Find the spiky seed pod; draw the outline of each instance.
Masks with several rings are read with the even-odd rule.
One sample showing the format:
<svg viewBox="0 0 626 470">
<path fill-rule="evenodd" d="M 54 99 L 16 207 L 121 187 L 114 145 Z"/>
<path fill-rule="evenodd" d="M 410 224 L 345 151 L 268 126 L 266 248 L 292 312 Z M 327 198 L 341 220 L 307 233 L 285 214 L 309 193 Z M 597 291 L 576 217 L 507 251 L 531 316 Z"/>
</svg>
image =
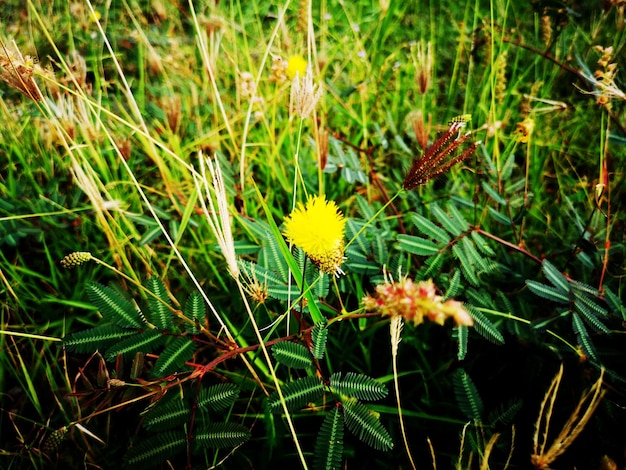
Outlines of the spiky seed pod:
<svg viewBox="0 0 626 470">
<path fill-rule="evenodd" d="M 86 262 L 90 261 L 92 258 L 91 252 L 74 252 L 67 255 L 60 261 L 60 265 L 64 268 L 69 269 L 77 267 Z"/>
</svg>

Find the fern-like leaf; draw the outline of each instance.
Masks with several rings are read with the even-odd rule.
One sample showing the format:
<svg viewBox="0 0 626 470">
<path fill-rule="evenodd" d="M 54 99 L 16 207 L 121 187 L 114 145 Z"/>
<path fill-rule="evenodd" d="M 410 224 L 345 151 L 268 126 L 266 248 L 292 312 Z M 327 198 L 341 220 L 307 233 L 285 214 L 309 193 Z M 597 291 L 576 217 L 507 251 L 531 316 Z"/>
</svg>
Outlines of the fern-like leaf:
<svg viewBox="0 0 626 470">
<path fill-rule="evenodd" d="M 455 238 L 461 235 L 465 229 L 463 224 L 459 225 L 457 221 L 452 217 L 445 213 L 437 204 L 433 203 L 430 208 L 433 215 L 440 223 L 445 230 Z"/>
<path fill-rule="evenodd" d="M 461 284 L 460 279 L 461 278 L 459 269 L 455 269 L 453 276 L 450 280 L 448 288 L 444 296 L 444 300 L 450 299 L 458 295 L 460 291 Z"/>
<path fill-rule="evenodd" d="M 228 448 L 233 448 L 241 445 L 249 440 L 251 436 L 250 430 L 244 426 L 236 423 L 220 422 L 211 422 L 203 426 L 195 435 L 195 441 L 200 447 L 213 449 Z"/>
<path fill-rule="evenodd" d="M 163 398 L 153 406 L 144 412 L 143 417 L 143 426 L 150 431 L 157 431 L 161 432 L 165 430 L 173 428 L 177 426 L 181 426 L 186 423 L 191 419 L 191 408 L 187 401 L 176 397 L 171 399 Z"/>
<path fill-rule="evenodd" d="M 419 256 L 429 256 L 437 254 L 441 248 L 437 244 L 428 239 L 412 235 L 400 234 L 397 237 L 400 249 Z"/>
<path fill-rule="evenodd" d="M 272 345 L 272 353 L 277 362 L 296 369 L 305 369 L 311 366 L 312 362 L 309 350 L 301 344 L 292 342 L 280 342 Z"/>
<path fill-rule="evenodd" d="M 330 378 L 330 385 L 334 392 L 340 395 L 357 398 L 361 400 L 374 401 L 384 398 L 388 392 L 387 388 L 382 384 L 376 380 L 365 375 L 352 372 L 348 372 L 342 380 L 341 372 L 335 372 Z"/>
<path fill-rule="evenodd" d="M 453 376 L 453 384 L 455 396 L 460 409 L 467 418 L 473 420 L 478 421 L 481 419 L 483 411 L 483 404 L 477 389 L 470 377 L 463 369 L 458 369 Z"/>
<path fill-rule="evenodd" d="M 271 232 L 267 232 L 264 245 L 262 252 L 265 256 L 265 261 L 266 261 L 268 270 L 278 273 L 282 282 L 288 282 L 289 276 L 289 272 L 287 263 L 283 257 L 278 243 L 274 238 Z"/>
<path fill-rule="evenodd" d="M 390 450 L 393 446 L 393 442 L 389 434 L 371 410 L 361 403 L 356 400 L 349 400 L 343 403 L 343 409 L 346 427 L 357 437 L 366 444 L 378 450 Z"/>
<path fill-rule="evenodd" d="M 155 377 L 164 377 L 174 373 L 179 372 L 184 365 L 192 356 L 197 347 L 197 343 L 187 336 L 183 336 L 177 338 L 173 341 L 163 350 L 155 364 L 152 374 Z"/>
<path fill-rule="evenodd" d="M 112 361 L 119 355 L 128 356 L 133 355 L 138 352 L 144 352 L 142 353 L 152 352 L 161 346 L 162 346 L 166 338 L 160 331 L 154 330 L 139 333 L 126 339 L 123 341 L 118 343 L 107 350 L 105 356 L 105 360 Z"/>
<path fill-rule="evenodd" d="M 469 231 L 469 224 L 461 214 L 456 205 L 451 202 L 447 206 L 447 210 L 449 214 L 459 228 L 464 232 Z"/>
<path fill-rule="evenodd" d="M 522 407 L 523 403 L 522 399 L 517 399 L 511 401 L 505 405 L 501 405 L 490 412 L 487 419 L 489 424 L 492 426 L 502 426 L 509 427 L 513 420 Z"/>
<path fill-rule="evenodd" d="M 579 292 L 575 290 L 574 293 L 574 306 L 580 306 L 584 305 L 589 312 L 593 312 L 593 315 L 604 318 L 608 318 L 608 311 L 595 302 L 595 300 L 584 293 Z"/>
<path fill-rule="evenodd" d="M 492 322 L 480 311 L 468 304 L 464 304 L 464 306 L 474 321 L 474 328 L 481 336 L 495 344 L 500 345 L 504 344 L 505 340 L 502 334 Z"/>
<path fill-rule="evenodd" d="M 200 294 L 194 291 L 190 294 L 185 303 L 183 312 L 186 317 L 194 321 L 194 325 L 186 323 L 186 332 L 193 334 L 199 334 L 202 326 L 204 326 L 206 319 L 206 309 L 204 300 Z"/>
<path fill-rule="evenodd" d="M 471 237 L 476 247 L 479 251 L 485 255 L 490 257 L 495 256 L 495 252 L 487 242 L 485 238 L 476 231 L 471 231 Z"/>
<path fill-rule="evenodd" d="M 328 336 L 327 323 L 325 322 L 318 322 L 314 327 L 311 333 L 311 338 L 312 342 L 311 347 L 311 352 L 313 356 L 317 359 L 322 359 L 326 348 L 326 344 Z"/>
<path fill-rule="evenodd" d="M 456 327 L 456 331 L 458 344 L 457 356 L 458 360 L 463 360 L 467 354 L 468 342 L 469 330 L 468 326 L 464 325 L 460 325 Z"/>
<path fill-rule="evenodd" d="M 525 280 L 526 284 L 531 291 L 537 295 L 541 297 L 555 302 L 564 304 L 569 302 L 569 297 L 568 293 L 556 288 L 531 280 Z"/>
<path fill-rule="evenodd" d="M 63 344 L 66 349 L 77 353 L 92 353 L 96 350 L 105 350 L 109 347 L 118 342 L 123 338 L 136 334 L 136 331 L 119 327 L 114 325 L 103 325 L 67 335 L 63 340 Z"/>
<path fill-rule="evenodd" d="M 470 258 L 464 249 L 461 244 L 456 244 L 452 246 L 452 250 L 454 257 L 460 261 L 461 265 L 461 269 L 464 276 L 469 283 L 475 286 L 479 286 L 479 280 L 474 265 L 470 259 Z"/>
<path fill-rule="evenodd" d="M 314 459 L 314 464 L 313 468 L 316 470 L 340 470 L 343 450 L 343 429 L 344 425 L 342 413 L 335 407 L 329 412 L 325 418 L 317 438 L 315 446 Z"/>
<path fill-rule="evenodd" d="M 288 410 L 294 410 L 302 407 L 307 403 L 318 399 L 324 394 L 324 388 L 322 383 L 319 378 L 312 376 L 296 380 L 285 385 L 281 388 Z M 282 409 L 280 398 L 275 390 L 269 397 L 269 405 L 270 411 L 275 412 Z"/>
<path fill-rule="evenodd" d="M 568 292 L 570 289 L 570 287 L 566 277 L 551 263 L 545 258 L 542 263 L 542 269 L 546 277 L 559 291 L 564 292 Z"/>
<path fill-rule="evenodd" d="M 240 391 L 239 387 L 232 383 L 222 383 L 203 388 L 198 398 L 197 405 L 200 408 L 208 407 L 214 411 L 219 411 L 231 407 L 239 395 Z"/>
<path fill-rule="evenodd" d="M 573 329 L 576 335 L 578 343 L 582 349 L 586 356 L 591 358 L 596 361 L 599 361 L 596 350 L 592 342 L 588 332 L 582 320 L 578 314 L 574 312 L 572 316 Z"/>
<path fill-rule="evenodd" d="M 170 303 L 166 287 L 160 278 L 153 276 L 146 281 L 146 286 L 157 298 L 150 296 L 148 300 L 149 321 L 158 328 L 162 330 L 170 331 L 173 325 L 173 317 L 172 313 L 168 307 Z"/>
<path fill-rule="evenodd" d="M 140 328 L 144 326 L 141 314 L 134 304 L 121 296 L 115 290 L 97 283 L 91 283 L 87 285 L 87 292 L 90 302 L 98 309 L 105 319 L 123 328 Z"/>
<path fill-rule="evenodd" d="M 445 230 L 442 229 L 431 221 L 423 216 L 413 212 L 410 216 L 411 220 L 419 231 L 426 235 L 440 245 L 447 245 L 450 241 L 450 237 Z"/>
<path fill-rule="evenodd" d="M 184 432 L 179 432 L 169 431 L 149 437 L 130 449 L 125 455 L 124 459 L 128 468 L 157 468 L 159 463 L 180 453 L 186 449 L 187 439 Z"/>
</svg>

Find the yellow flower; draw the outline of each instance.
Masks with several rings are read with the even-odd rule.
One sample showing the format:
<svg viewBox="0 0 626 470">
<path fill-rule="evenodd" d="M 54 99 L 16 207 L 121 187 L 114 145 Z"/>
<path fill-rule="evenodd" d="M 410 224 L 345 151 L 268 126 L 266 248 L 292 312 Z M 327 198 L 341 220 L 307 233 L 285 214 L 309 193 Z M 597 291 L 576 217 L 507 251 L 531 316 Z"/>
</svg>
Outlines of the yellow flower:
<svg viewBox="0 0 626 470">
<path fill-rule="evenodd" d="M 321 272 L 338 276 L 344 272 L 340 269 L 344 259 L 344 237 L 346 220 L 338 209 L 334 201 L 326 201 L 324 196 L 309 197 L 305 205 L 301 203 L 292 212 L 285 222 L 284 234 L 289 242 L 301 248 Z"/>
<path fill-rule="evenodd" d="M 522 122 L 516 123 L 516 127 L 515 134 L 518 141 L 522 143 L 526 143 L 529 142 L 532 133 L 534 129 L 534 122 L 531 118 L 527 117 Z"/>
<path fill-rule="evenodd" d="M 293 80 L 297 73 L 302 80 L 306 72 L 307 66 L 307 62 L 302 56 L 296 55 L 298 56 L 293 56 L 288 59 L 287 64 L 286 73 L 289 79 Z"/>
</svg>

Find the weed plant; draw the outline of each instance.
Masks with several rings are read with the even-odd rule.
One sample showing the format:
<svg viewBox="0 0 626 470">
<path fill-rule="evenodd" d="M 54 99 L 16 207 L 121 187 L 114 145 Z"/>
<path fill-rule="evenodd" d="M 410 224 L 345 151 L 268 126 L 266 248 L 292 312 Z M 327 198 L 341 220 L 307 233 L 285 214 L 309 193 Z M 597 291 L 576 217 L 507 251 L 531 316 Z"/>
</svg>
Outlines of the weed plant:
<svg viewBox="0 0 626 470">
<path fill-rule="evenodd" d="M 0 468 L 381 468 L 624 468 L 625 368 L 623 285 L 626 115 L 623 74 L 625 42 L 624 2 L 517 2 L 506 0 L 454 2 L 320 2 L 196 1 L 3 2 L 0 59 Z"/>
</svg>

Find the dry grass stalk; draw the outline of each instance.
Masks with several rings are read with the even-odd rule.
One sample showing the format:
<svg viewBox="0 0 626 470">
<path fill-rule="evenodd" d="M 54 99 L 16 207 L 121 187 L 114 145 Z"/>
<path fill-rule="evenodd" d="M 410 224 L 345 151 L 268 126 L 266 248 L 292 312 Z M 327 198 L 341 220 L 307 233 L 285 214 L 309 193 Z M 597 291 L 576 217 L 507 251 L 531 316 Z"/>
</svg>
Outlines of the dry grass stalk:
<svg viewBox="0 0 626 470">
<path fill-rule="evenodd" d="M 535 469 L 540 470 L 549 469 L 549 465 L 559 456 L 565 452 L 586 426 L 605 393 L 602 387 L 604 371 L 602 371 L 600 377 L 588 391 L 582 395 L 576 407 L 558 435 L 547 450 L 548 433 L 556 398 L 563 374 L 563 365 L 559 370 L 552 382 L 542 402 L 537 420 L 533 443 L 533 453 L 530 458 Z M 541 433 L 541 443 L 538 442 Z"/>
<path fill-rule="evenodd" d="M 7 47 L 4 43 L 0 42 L 1 49 L 0 56 L 0 80 L 4 81 L 10 86 L 20 91 L 33 100 L 37 102 L 42 100 L 42 94 L 34 79 L 34 76 L 46 76 L 51 75 L 50 71 L 43 69 L 31 56 L 23 56 L 14 41 L 11 47 Z"/>
</svg>

